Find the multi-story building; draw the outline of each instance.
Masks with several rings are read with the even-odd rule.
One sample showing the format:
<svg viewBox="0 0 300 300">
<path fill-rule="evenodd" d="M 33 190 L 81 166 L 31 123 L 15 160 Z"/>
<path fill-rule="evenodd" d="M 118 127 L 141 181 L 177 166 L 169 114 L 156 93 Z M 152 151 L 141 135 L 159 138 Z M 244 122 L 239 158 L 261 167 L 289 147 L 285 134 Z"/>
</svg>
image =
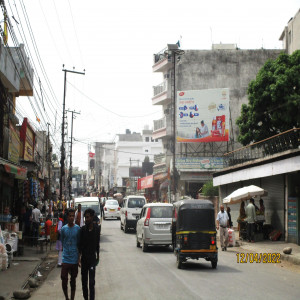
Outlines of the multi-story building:
<svg viewBox="0 0 300 300">
<path fill-rule="evenodd" d="M 289 20 L 288 24 L 287 25 L 284 29 L 279 39 L 280 40 L 282 41 L 283 48 L 288 54 L 292 54 L 295 50 L 299 50 L 300 48 L 300 9 L 299 9 L 295 16 Z"/>
<path fill-rule="evenodd" d="M 96 168 L 95 177 L 95 184 L 98 191 L 103 191 L 107 192 L 113 187 L 114 177 L 114 158 L 115 154 L 114 153 L 115 143 L 109 142 L 95 142 L 95 151 L 96 163 L 95 170 Z"/>
<path fill-rule="evenodd" d="M 212 175 L 218 168 L 211 166 L 207 169 L 207 164 L 201 165 L 199 161 L 206 161 L 214 157 L 220 157 L 226 152 L 240 146 L 237 142 L 238 128 L 235 122 L 240 113 L 242 104 L 248 102 L 247 93 L 248 85 L 256 76 L 259 70 L 267 60 L 276 58 L 282 50 L 269 50 L 265 49 L 251 50 L 242 50 L 231 44 L 227 45 L 213 45 L 212 50 L 189 50 L 181 51 L 176 44 L 169 44 L 166 48 L 154 55 L 153 72 L 160 72 L 163 76 L 163 83 L 153 87 L 153 96 L 152 101 L 153 105 L 161 105 L 165 115 L 160 119 L 154 121 L 153 139 L 162 139 L 165 154 L 164 158 L 160 157 L 158 164 L 154 166 L 154 170 L 158 169 L 162 174 L 173 170 L 174 148 L 176 152 L 175 165 L 177 169 L 178 193 L 182 195 L 187 194 L 195 196 L 205 182 L 212 179 Z M 209 143 L 197 142 L 175 142 L 176 122 L 176 92 L 181 91 L 215 89 L 220 88 L 229 88 L 229 134 L 230 138 L 229 142 L 213 142 Z M 186 157 L 191 158 L 189 164 L 185 163 Z"/>
<path fill-rule="evenodd" d="M 148 155 L 150 162 L 154 162 L 154 155 L 162 153 L 163 149 L 161 139 L 155 139 L 152 137 L 153 131 L 146 128 L 140 133 L 132 132 L 127 129 L 125 134 L 118 134 L 115 143 L 115 148 L 114 175 L 113 180 L 114 187 L 130 187 L 130 178 L 134 178 L 143 177 L 142 170 L 142 164 Z"/>
<path fill-rule="evenodd" d="M 72 191 L 75 197 L 79 195 L 83 195 L 86 193 L 87 189 L 87 171 L 79 170 L 79 168 L 78 167 L 74 167 L 72 171 Z"/>
</svg>

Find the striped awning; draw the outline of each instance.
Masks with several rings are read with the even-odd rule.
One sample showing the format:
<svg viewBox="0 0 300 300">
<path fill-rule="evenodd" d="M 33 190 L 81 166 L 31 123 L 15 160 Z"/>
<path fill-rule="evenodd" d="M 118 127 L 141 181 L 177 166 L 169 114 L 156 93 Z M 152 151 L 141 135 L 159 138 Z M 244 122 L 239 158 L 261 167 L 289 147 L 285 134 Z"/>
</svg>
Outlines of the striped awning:
<svg viewBox="0 0 300 300">
<path fill-rule="evenodd" d="M 3 165 L 5 171 L 8 173 L 14 174 L 16 178 L 20 179 L 24 179 L 24 181 L 27 177 L 27 168 L 16 164 L 14 164 L 4 159 L 0 158 L 0 165 Z"/>
</svg>

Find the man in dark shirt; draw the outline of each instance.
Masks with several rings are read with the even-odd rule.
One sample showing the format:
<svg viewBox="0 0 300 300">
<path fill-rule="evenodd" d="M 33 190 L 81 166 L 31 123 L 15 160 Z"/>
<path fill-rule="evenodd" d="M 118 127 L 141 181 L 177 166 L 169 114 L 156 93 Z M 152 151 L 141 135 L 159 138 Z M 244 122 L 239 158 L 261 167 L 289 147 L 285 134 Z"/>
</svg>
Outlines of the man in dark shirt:
<svg viewBox="0 0 300 300">
<path fill-rule="evenodd" d="M 79 265 L 81 266 L 82 286 L 83 296 L 85 300 L 88 300 L 88 294 L 90 292 L 90 300 L 95 300 L 95 277 L 96 267 L 99 262 L 100 240 L 100 234 L 99 227 L 93 223 L 93 220 L 95 212 L 91 209 L 87 209 L 84 213 L 85 221 L 85 226 L 81 227 L 79 249 L 80 257 L 80 261 Z M 89 278 L 89 292 L 88 291 L 88 276 Z"/>
</svg>

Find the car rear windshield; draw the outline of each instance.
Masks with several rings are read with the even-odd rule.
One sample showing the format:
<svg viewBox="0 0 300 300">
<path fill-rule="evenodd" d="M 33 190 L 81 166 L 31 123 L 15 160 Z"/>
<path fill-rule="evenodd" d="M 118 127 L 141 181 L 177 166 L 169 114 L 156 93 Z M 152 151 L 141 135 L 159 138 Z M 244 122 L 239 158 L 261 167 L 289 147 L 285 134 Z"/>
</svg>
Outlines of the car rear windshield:
<svg viewBox="0 0 300 300">
<path fill-rule="evenodd" d="M 156 207 L 151 207 L 150 219 L 151 218 L 172 218 L 172 206 L 154 206 Z"/>
<path fill-rule="evenodd" d="M 81 204 L 81 208 L 83 212 L 87 209 L 90 208 L 94 210 L 96 214 L 97 213 L 100 213 L 99 203 L 95 202 L 82 202 L 84 203 L 79 203 Z"/>
<path fill-rule="evenodd" d="M 137 198 L 130 198 L 128 201 L 128 208 L 142 208 L 145 204 L 145 199 Z"/>
<path fill-rule="evenodd" d="M 108 205 L 118 205 L 118 201 L 114 200 L 107 200 L 105 204 Z"/>
</svg>

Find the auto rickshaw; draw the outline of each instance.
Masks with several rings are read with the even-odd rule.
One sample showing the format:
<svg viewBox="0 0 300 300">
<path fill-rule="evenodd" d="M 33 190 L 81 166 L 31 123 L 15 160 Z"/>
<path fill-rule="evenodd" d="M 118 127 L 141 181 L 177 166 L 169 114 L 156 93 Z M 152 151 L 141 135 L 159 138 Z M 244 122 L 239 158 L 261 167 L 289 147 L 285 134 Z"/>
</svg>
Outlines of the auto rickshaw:
<svg viewBox="0 0 300 300">
<path fill-rule="evenodd" d="M 183 263 L 190 259 L 196 259 L 203 258 L 207 261 L 210 261 L 213 269 L 217 268 L 218 256 L 214 211 L 214 207 L 212 202 L 208 200 L 200 200 L 190 199 L 188 200 L 182 200 L 175 203 L 174 202 L 172 222 L 172 238 L 174 253 L 177 258 L 177 265 L 178 269 L 182 269 Z"/>
</svg>

